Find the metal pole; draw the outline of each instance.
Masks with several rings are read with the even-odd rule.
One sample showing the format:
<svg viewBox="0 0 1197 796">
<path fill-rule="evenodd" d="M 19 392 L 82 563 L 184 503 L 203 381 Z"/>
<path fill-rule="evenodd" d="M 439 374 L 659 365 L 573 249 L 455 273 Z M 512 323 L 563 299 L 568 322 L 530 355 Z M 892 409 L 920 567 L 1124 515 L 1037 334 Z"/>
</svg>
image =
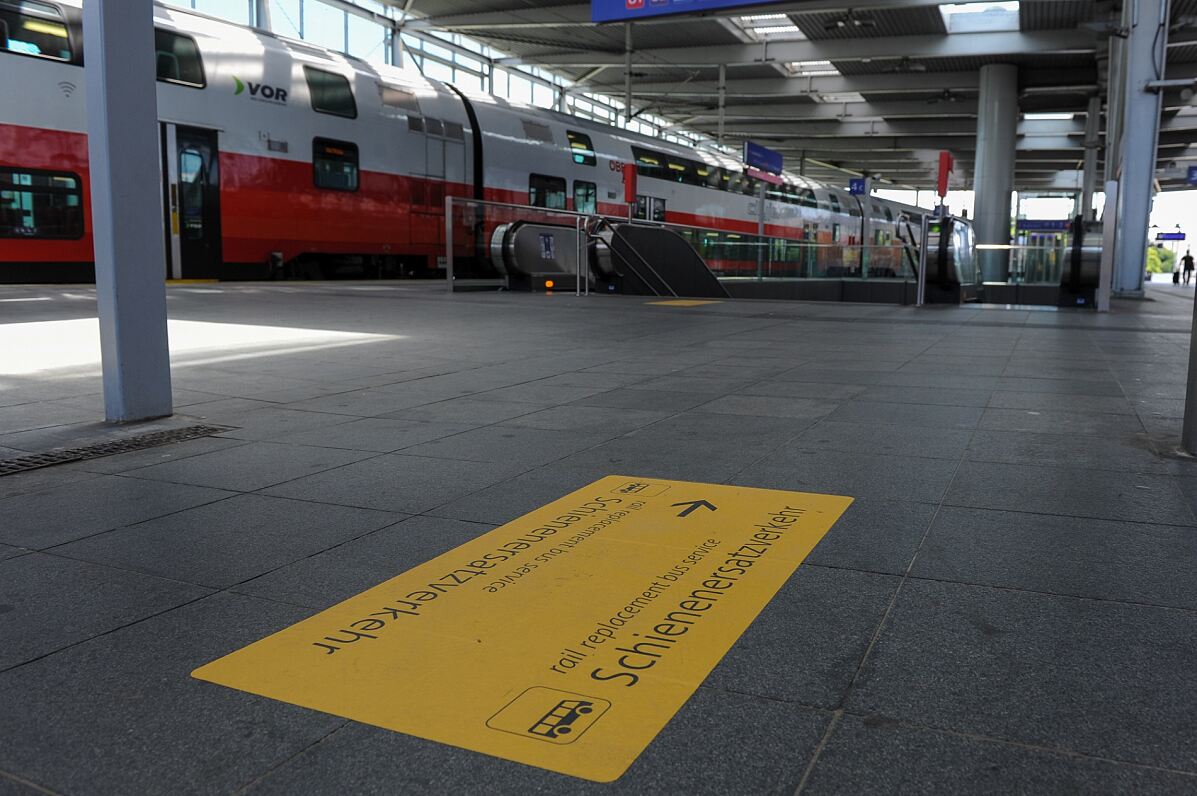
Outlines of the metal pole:
<svg viewBox="0 0 1197 796">
<path fill-rule="evenodd" d="M 401 29 L 394 25 L 390 30 L 390 34 L 389 47 L 390 51 L 391 65 L 397 68 L 403 68 L 404 56 L 404 49 L 401 36 Z"/>
<path fill-rule="evenodd" d="M 447 292 L 454 293 L 454 239 L 452 217 L 453 202 L 454 197 L 447 195 L 445 199 L 445 236 Z"/>
<path fill-rule="evenodd" d="M 920 233 L 919 260 L 916 295 L 916 306 L 923 306 L 925 302 L 926 274 L 927 270 L 927 251 L 929 239 L 930 218 L 925 213 L 921 218 Z"/>
<path fill-rule="evenodd" d="M 1101 146 L 1100 134 L 1101 130 L 1101 113 L 1102 101 L 1100 95 L 1094 95 L 1089 98 L 1085 131 L 1085 146 L 1083 182 L 1078 213 L 1086 222 L 1095 219 L 1092 210 L 1094 193 L 1098 178 L 1097 171 L 1098 150 Z"/>
<path fill-rule="evenodd" d="M 719 71 L 718 98 L 718 121 L 717 144 L 721 147 L 724 143 L 725 127 L 726 82 L 726 64 L 719 64 Z"/>
<path fill-rule="evenodd" d="M 151 0 L 88 0 L 83 9 L 84 37 L 88 43 L 88 67 L 85 71 L 91 209 L 105 413 L 109 422 L 126 422 L 170 415 L 173 411 L 164 278 L 166 274 L 159 133 L 156 99 L 153 5 Z"/>
<path fill-rule="evenodd" d="M 632 58 L 633 46 L 632 23 L 627 21 L 624 32 L 625 34 L 625 117 L 627 125 L 631 123 L 633 114 L 632 105 L 633 98 L 632 93 Z"/>
<path fill-rule="evenodd" d="M 575 289 L 575 297 L 581 297 L 581 286 L 582 274 L 580 249 L 581 245 L 581 216 L 575 216 L 575 270 L 576 274 Z"/>
<path fill-rule="evenodd" d="M 272 31 L 272 24 L 270 0 L 253 0 L 254 4 L 254 26 L 262 30 Z"/>
<path fill-rule="evenodd" d="M 1190 338 L 1190 347 L 1184 417 L 1182 430 L 1181 445 L 1183 451 L 1191 455 L 1197 455 L 1197 291 L 1194 295 L 1194 315 Z"/>
<path fill-rule="evenodd" d="M 765 235 L 766 187 L 767 183 L 763 180 L 759 180 L 757 209 L 758 221 L 757 260 L 757 277 L 758 281 L 762 281 L 763 275 Z"/>
</svg>

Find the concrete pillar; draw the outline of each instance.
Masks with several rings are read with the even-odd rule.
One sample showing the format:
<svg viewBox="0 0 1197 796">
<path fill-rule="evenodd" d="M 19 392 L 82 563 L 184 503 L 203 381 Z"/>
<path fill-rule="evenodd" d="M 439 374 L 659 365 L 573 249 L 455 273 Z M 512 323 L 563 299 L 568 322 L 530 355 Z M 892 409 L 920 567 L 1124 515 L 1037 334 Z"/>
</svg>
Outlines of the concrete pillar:
<svg viewBox="0 0 1197 796">
<path fill-rule="evenodd" d="M 1089 97 L 1085 133 L 1085 151 L 1083 167 L 1083 180 L 1079 206 L 1077 212 L 1087 221 L 1096 219 L 1092 210 L 1094 193 L 1099 176 L 1097 172 L 1097 157 L 1100 146 L 1101 116 L 1102 99 L 1099 95 Z"/>
<path fill-rule="evenodd" d="M 1147 89 L 1147 83 L 1163 78 L 1167 42 L 1168 0 L 1125 0 L 1132 8 L 1125 60 L 1126 66 L 1120 183 L 1117 225 L 1118 231 L 1114 255 L 1113 292 L 1118 295 L 1141 295 L 1143 291 L 1144 269 L 1156 160 L 1162 93 Z"/>
<path fill-rule="evenodd" d="M 1017 66 L 1004 64 L 989 64 L 981 67 L 978 112 L 974 184 L 975 196 L 974 228 L 978 244 L 1008 245 L 1010 241 L 1011 203 L 1015 166 L 1017 125 L 1019 120 Z M 1008 279 L 1009 251 L 1002 249 L 982 249 L 978 251 L 983 282 L 1004 282 Z"/>
<path fill-rule="evenodd" d="M 172 397 L 166 318 L 164 233 L 156 94 L 155 42 L 152 0 L 88 0 L 83 9 L 84 38 L 87 43 L 87 66 L 85 73 L 91 203 L 105 411 L 108 422 L 127 422 L 172 414 Z"/>
</svg>

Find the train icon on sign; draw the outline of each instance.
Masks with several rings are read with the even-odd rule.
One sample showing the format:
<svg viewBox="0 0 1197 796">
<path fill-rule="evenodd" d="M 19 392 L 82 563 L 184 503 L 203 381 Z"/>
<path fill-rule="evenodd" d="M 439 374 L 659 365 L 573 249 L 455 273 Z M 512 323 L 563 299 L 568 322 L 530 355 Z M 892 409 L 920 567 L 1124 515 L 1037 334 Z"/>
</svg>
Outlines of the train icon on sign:
<svg viewBox="0 0 1197 796">
<path fill-rule="evenodd" d="M 602 699 L 539 686 L 527 689 L 503 708 L 485 723 L 492 729 L 556 744 L 572 743 L 585 732 L 611 707 L 611 703 Z"/>
</svg>

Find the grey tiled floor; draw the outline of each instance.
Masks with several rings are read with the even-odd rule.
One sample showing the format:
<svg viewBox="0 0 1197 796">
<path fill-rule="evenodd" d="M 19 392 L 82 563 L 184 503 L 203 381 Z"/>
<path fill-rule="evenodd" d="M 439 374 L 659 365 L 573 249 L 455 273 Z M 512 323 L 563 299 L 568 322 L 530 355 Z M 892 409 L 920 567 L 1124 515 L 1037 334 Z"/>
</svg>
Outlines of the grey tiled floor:
<svg viewBox="0 0 1197 796">
<path fill-rule="evenodd" d="M 215 437 L 0 478 L 0 794 L 413 793 L 1182 793 L 1197 793 L 1197 466 L 1170 455 L 1181 427 L 1192 293 L 1165 286 L 1107 316 L 1022 310 L 735 302 L 678 310 L 632 298 L 456 294 L 416 284 L 310 284 L 171 287 L 173 319 L 373 335 L 363 341 L 174 356 L 178 418 L 231 427 Z M 350 596 L 611 472 L 853 495 L 857 500 L 702 686 L 621 780 L 602 786 L 374 728 L 190 679 L 191 669 Z M 40 375 L 0 375 L 0 457 L 101 436 L 98 370 L 90 365 Z M 50 300 L 9 305 L 2 323 L 80 318 L 87 289 L 3 288 L 4 292 Z"/>
</svg>

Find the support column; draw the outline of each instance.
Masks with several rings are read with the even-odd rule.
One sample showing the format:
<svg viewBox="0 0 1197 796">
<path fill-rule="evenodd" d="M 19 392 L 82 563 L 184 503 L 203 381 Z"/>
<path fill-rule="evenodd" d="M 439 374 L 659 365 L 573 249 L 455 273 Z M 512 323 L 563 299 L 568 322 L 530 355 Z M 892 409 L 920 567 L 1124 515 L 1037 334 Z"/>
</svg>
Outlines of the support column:
<svg viewBox="0 0 1197 796">
<path fill-rule="evenodd" d="M 1126 75 L 1125 67 L 1126 41 L 1122 36 L 1113 35 L 1109 37 L 1109 50 L 1107 83 L 1105 181 L 1117 180 L 1120 165 L 1122 134 L 1122 126 L 1125 114 L 1124 102 Z M 1129 30 L 1132 16 L 1131 10 L 1134 0 L 1123 0 L 1120 25 L 1123 30 Z"/>
<path fill-rule="evenodd" d="M 267 31 L 272 31 L 272 20 L 271 15 L 270 0 L 253 0 L 254 18 L 254 27 Z"/>
<path fill-rule="evenodd" d="M 1162 77 L 1167 44 L 1168 0 L 1125 0 L 1132 8 L 1126 55 L 1125 113 L 1122 123 L 1122 149 L 1119 198 L 1112 289 L 1115 294 L 1131 296 L 1142 295 L 1145 263 L 1156 160 L 1162 94 L 1148 89 L 1147 84 Z"/>
<path fill-rule="evenodd" d="M 106 419 L 110 422 L 126 422 L 170 415 L 173 411 L 166 317 L 163 209 L 156 94 L 153 7 L 151 0 L 88 0 L 82 12 L 88 62 L 85 73 L 92 224 Z"/>
<path fill-rule="evenodd" d="M 717 143 L 720 147 L 724 144 L 725 128 L 726 83 L 726 64 L 719 64 L 719 71 L 718 96 L 718 120 Z"/>
<path fill-rule="evenodd" d="M 391 65 L 397 68 L 403 68 L 404 50 L 401 37 L 401 30 L 397 26 L 390 29 L 390 37 L 389 42 Z M 493 69 L 492 67 L 491 78 L 493 82 Z"/>
<path fill-rule="evenodd" d="M 1085 131 L 1085 151 L 1083 167 L 1083 180 L 1078 213 L 1086 221 L 1096 220 L 1093 211 L 1093 198 L 1098 178 L 1097 169 L 1097 157 L 1100 146 L 1101 116 L 1102 99 L 1099 95 L 1089 97 Z"/>
<path fill-rule="evenodd" d="M 1017 82 L 1018 74 L 1016 65 L 990 64 L 981 67 L 978 112 L 974 185 L 975 197 L 974 227 L 977 244 L 1010 245 L 1011 204 L 1016 154 L 1015 142 L 1019 117 Z M 983 282 L 1006 282 L 1008 277 L 1009 251 L 1005 249 L 980 249 L 978 253 Z"/>
<path fill-rule="evenodd" d="M 631 123 L 633 115 L 632 103 L 633 99 L 632 90 L 632 60 L 633 46 L 632 23 L 626 21 L 624 30 L 625 36 L 625 119 L 627 124 Z"/>
</svg>

